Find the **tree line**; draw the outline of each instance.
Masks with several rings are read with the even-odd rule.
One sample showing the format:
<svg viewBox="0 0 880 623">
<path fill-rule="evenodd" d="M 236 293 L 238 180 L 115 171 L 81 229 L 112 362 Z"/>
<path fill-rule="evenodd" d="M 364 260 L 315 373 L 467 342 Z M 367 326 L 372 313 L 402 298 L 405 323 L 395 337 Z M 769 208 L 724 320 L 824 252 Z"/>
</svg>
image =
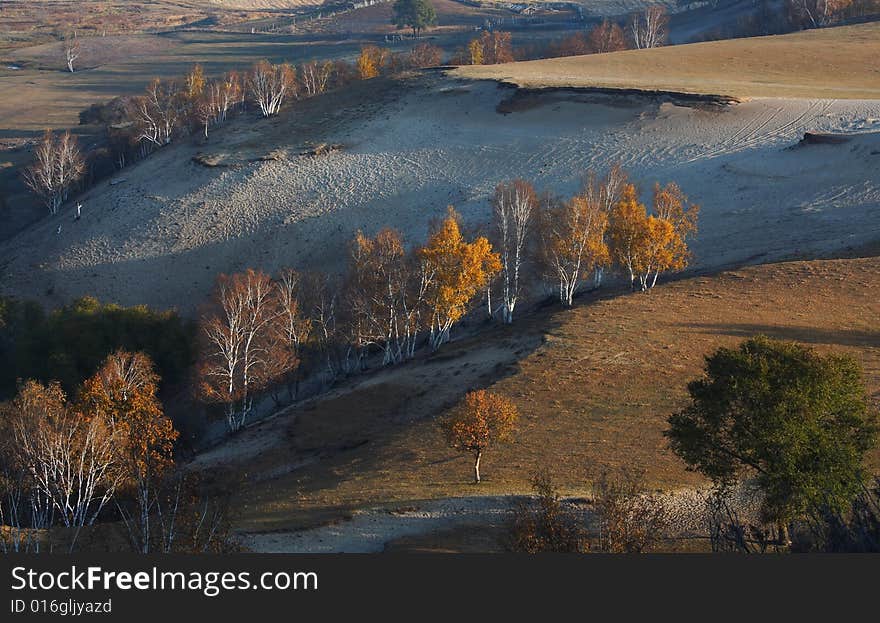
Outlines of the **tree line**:
<svg viewBox="0 0 880 623">
<path fill-rule="evenodd" d="M 201 486 L 197 478 L 175 468 L 174 449 L 178 434 L 158 399 L 159 378 L 148 354 L 118 350 L 107 356 L 98 369 L 70 394 L 58 382 L 22 381 L 14 399 L 0 406 L 0 522 L 4 527 L 0 545 L 3 551 L 51 551 L 58 547 L 74 552 L 84 531 L 95 530 L 100 518 L 116 518 L 131 549 L 140 553 L 226 551 L 236 548 L 230 538 L 224 503 Z M 103 525 L 100 538 L 106 546 L 114 531 L 111 525 Z"/>
<path fill-rule="evenodd" d="M 630 279 L 631 286 L 646 291 L 653 287 L 662 273 L 684 269 L 691 256 L 686 242 L 696 229 L 698 210 L 675 183 L 654 187 L 650 212 L 620 166 L 613 166 L 602 179 L 590 172 L 580 192 L 567 199 L 539 193 L 524 179 L 499 183 L 492 198 L 492 232 L 469 234 L 457 212 L 450 206 L 444 218 L 430 226 L 426 244 L 408 248 L 402 232 L 387 227 L 370 236 L 359 231 L 349 245 L 346 272 L 338 276 L 283 269 L 275 278 L 262 271 L 250 269 L 240 273 L 220 276 L 201 314 L 199 333 L 198 394 L 202 400 L 223 405 L 229 430 L 240 430 L 252 412 L 255 395 L 286 386 L 292 400 L 303 372 L 322 371 L 331 378 L 363 369 L 369 356 L 377 353 L 385 366 L 411 359 L 422 344 L 434 352 L 449 340 L 453 326 L 481 304 L 489 316 L 511 324 L 517 309 L 532 287 L 550 285 L 563 305 L 570 306 L 584 282 L 601 283 L 603 271 L 613 268 Z"/>
</svg>

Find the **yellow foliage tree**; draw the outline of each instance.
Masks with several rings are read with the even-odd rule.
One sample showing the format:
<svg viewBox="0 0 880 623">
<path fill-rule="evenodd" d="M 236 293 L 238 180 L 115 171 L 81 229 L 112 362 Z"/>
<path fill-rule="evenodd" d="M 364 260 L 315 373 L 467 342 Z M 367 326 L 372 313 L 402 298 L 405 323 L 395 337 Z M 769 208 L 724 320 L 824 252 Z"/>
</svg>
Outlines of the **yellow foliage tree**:
<svg viewBox="0 0 880 623">
<path fill-rule="evenodd" d="M 362 48 L 361 52 L 357 60 L 358 71 L 361 79 L 365 80 L 374 78 L 379 76 L 388 63 L 390 55 L 388 50 L 370 45 Z"/>
<path fill-rule="evenodd" d="M 645 205 L 639 202 L 635 186 L 627 183 L 623 190 L 621 199 L 612 210 L 610 232 L 611 250 L 614 261 L 628 272 L 632 286 L 637 276 L 643 291 L 654 286 L 660 273 L 672 270 L 680 270 L 686 267 L 690 256 L 686 241 L 687 236 L 696 230 L 697 205 L 685 210 L 686 198 L 675 184 L 655 188 L 654 205 L 656 215 L 648 215 Z"/>
<path fill-rule="evenodd" d="M 449 446 L 462 452 L 471 453 L 474 457 L 474 482 L 481 482 L 480 463 L 483 453 L 489 446 L 508 440 L 514 431 L 518 413 L 516 406 L 504 396 L 484 390 L 479 390 L 468 393 L 460 404 L 440 424 Z"/>
<path fill-rule="evenodd" d="M 430 316 L 430 341 L 433 351 L 448 339 L 451 326 L 465 314 L 472 299 L 487 286 L 489 280 L 501 269 L 500 256 L 493 251 L 490 242 L 483 236 L 469 243 L 462 236 L 458 215 L 450 205 L 446 217 L 432 234 L 427 243 L 419 252 L 428 285 L 426 295 Z"/>
<path fill-rule="evenodd" d="M 468 45 L 468 53 L 471 66 L 472 65 L 482 65 L 484 61 L 483 48 L 482 42 L 478 39 L 472 39 Z"/>
<path fill-rule="evenodd" d="M 186 78 L 186 95 L 189 102 L 195 102 L 201 98 L 205 90 L 206 82 L 203 67 L 199 64 L 195 64 Z"/>
</svg>

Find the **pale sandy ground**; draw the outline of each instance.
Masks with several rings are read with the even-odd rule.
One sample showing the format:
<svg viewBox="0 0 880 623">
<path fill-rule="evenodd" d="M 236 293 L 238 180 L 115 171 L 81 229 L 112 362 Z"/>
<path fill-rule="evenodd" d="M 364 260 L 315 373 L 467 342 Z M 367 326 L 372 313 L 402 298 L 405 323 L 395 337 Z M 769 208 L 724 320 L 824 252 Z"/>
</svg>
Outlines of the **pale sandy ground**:
<svg viewBox="0 0 880 623">
<path fill-rule="evenodd" d="M 74 223 L 70 210 L 7 241 L 0 250 L 3 293 L 34 297 L 56 304 L 87 293 L 124 304 L 142 303 L 191 311 L 207 294 L 217 273 L 253 266 L 273 271 L 281 267 L 333 269 L 341 267 L 346 243 L 359 227 L 370 233 L 385 225 L 402 229 L 412 243 L 423 240 L 429 220 L 442 214 L 447 204 L 454 204 L 472 224 L 489 221 L 488 198 L 497 182 L 520 176 L 534 181 L 539 188 L 561 193 L 575 192 L 586 170 L 620 161 L 647 192 L 654 182 L 675 180 L 702 208 L 699 234 L 693 244 L 698 267 L 713 268 L 745 262 L 762 262 L 796 255 L 823 255 L 876 239 L 880 230 L 880 135 L 860 135 L 844 145 L 822 145 L 791 149 L 807 131 L 862 133 L 880 129 L 880 101 L 755 99 L 726 109 L 704 110 L 655 101 L 547 94 L 539 106 L 507 115 L 496 113 L 495 106 L 512 93 L 489 82 L 462 82 L 442 77 L 426 77 L 397 99 L 325 136 L 327 141 L 345 144 L 344 150 L 319 158 L 300 155 L 300 136 L 290 135 L 286 157 L 273 162 L 244 162 L 229 168 L 207 169 L 190 161 L 196 147 L 169 148 L 118 174 L 116 186 L 105 182 L 84 197 L 83 219 Z M 201 150 L 223 149 L 210 143 Z"/>
</svg>

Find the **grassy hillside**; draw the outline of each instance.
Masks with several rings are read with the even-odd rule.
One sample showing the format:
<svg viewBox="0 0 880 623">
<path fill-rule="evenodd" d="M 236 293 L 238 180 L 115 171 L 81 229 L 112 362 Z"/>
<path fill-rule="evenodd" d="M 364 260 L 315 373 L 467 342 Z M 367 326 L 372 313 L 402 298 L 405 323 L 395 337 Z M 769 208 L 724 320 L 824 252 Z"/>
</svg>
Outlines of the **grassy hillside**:
<svg viewBox="0 0 880 623">
<path fill-rule="evenodd" d="M 551 59 L 487 66 L 465 66 L 454 71 L 458 75 L 470 78 L 502 80 L 523 87 L 595 87 L 669 91 L 741 97 L 774 97 L 865 99 L 880 99 L 880 66 L 876 60 L 880 54 L 880 22 L 859 25 L 808 31 L 786 35 L 729 40 L 605 54 Z"/>
<path fill-rule="evenodd" d="M 524 492 L 536 470 L 545 468 L 568 494 L 588 490 L 590 478 L 606 469 L 626 466 L 643 469 L 649 485 L 665 489 L 700 483 L 667 448 L 663 434 L 668 416 L 686 401 L 686 383 L 700 374 L 705 354 L 755 334 L 800 341 L 824 351 L 850 353 L 863 364 L 867 384 L 875 399 L 880 398 L 880 336 L 874 323 L 880 312 L 880 257 L 765 265 L 665 284 L 647 294 L 636 293 L 584 301 L 571 311 L 542 311 L 522 319 L 511 328 L 496 328 L 446 346 L 437 356 L 360 378 L 321 400 L 289 410 L 198 458 L 196 468 L 233 464 L 244 477 L 242 529 L 269 530 L 301 526 L 340 517 L 359 506 L 392 503 L 398 507 L 412 501 L 451 496 Z M 483 459 L 485 482 L 479 486 L 469 485 L 470 459 L 445 448 L 435 418 L 469 389 L 487 386 L 514 399 L 523 415 L 515 443 L 490 450 Z M 880 453 L 873 454 L 874 467 L 880 467 Z"/>
</svg>

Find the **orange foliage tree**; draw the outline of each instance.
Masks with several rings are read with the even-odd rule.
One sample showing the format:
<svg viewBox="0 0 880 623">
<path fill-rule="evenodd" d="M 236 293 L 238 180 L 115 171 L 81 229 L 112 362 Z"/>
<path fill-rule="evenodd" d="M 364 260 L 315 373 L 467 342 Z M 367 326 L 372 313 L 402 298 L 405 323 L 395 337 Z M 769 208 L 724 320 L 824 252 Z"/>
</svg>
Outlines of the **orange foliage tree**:
<svg viewBox="0 0 880 623">
<path fill-rule="evenodd" d="M 386 67 L 390 59 L 390 55 L 389 50 L 371 45 L 363 47 L 357 61 L 357 65 L 360 78 L 364 80 L 378 77 Z"/>
<path fill-rule="evenodd" d="M 450 415 L 442 420 L 440 424 L 449 446 L 462 452 L 471 453 L 474 457 L 474 482 L 480 483 L 480 464 L 483 452 L 492 445 L 506 441 L 514 432 L 518 414 L 516 406 L 506 397 L 484 390 L 469 392 L 461 403 L 455 407 Z"/>
<path fill-rule="evenodd" d="M 451 326 L 467 312 L 469 304 L 476 294 L 484 289 L 490 280 L 501 268 L 499 255 L 493 251 L 489 241 L 484 237 L 480 237 L 469 243 L 462 237 L 458 213 L 450 206 L 446 217 L 431 235 L 427 243 L 419 252 L 426 276 L 426 299 L 430 316 L 430 341 L 433 351 L 448 340 Z"/>
<path fill-rule="evenodd" d="M 151 536 L 151 516 L 161 479 L 169 468 L 173 466 L 173 447 L 178 435 L 171 421 L 164 413 L 157 395 L 159 378 L 149 357 L 143 353 L 133 353 L 120 350 L 108 356 L 98 371 L 84 382 L 76 406 L 79 416 L 85 418 L 97 417 L 111 424 L 117 437 L 118 462 L 124 484 L 133 490 L 136 503 L 136 516 L 120 505 L 123 518 L 136 549 L 144 554 L 150 552 Z"/>
<path fill-rule="evenodd" d="M 627 44 L 626 37 L 622 28 L 616 22 L 612 22 L 606 19 L 600 24 L 591 29 L 587 37 L 587 45 L 592 53 L 604 53 L 618 51 L 627 49 Z"/>
<path fill-rule="evenodd" d="M 634 184 L 626 184 L 621 199 L 615 206 L 612 212 L 610 233 L 612 254 L 618 265 L 626 269 L 633 286 L 637 276 L 643 291 L 654 286 L 660 273 L 672 270 L 681 270 L 687 266 L 690 254 L 686 241 L 687 237 L 696 230 L 697 206 L 685 207 L 687 199 L 675 184 L 670 184 L 663 188 L 655 186 L 654 205 L 655 214 L 649 215 L 644 204 L 640 204 Z"/>
</svg>

